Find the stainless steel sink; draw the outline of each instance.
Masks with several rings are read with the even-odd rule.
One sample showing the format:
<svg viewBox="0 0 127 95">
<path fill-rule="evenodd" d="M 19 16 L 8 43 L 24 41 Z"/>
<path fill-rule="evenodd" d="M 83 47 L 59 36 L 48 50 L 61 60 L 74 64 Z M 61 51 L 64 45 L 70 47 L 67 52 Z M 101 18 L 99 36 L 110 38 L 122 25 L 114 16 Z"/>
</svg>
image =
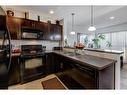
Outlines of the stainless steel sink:
<svg viewBox="0 0 127 95">
<path fill-rule="evenodd" d="M 80 54 L 72 52 L 62 52 L 66 55 L 69 56 L 73 56 L 80 55 Z"/>
</svg>

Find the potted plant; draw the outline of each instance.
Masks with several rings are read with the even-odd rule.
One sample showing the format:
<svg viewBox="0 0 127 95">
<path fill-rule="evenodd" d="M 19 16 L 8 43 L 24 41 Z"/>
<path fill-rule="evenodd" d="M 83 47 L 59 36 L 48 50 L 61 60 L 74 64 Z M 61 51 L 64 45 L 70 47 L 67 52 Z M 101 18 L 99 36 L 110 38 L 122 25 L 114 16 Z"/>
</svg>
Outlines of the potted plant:
<svg viewBox="0 0 127 95">
<path fill-rule="evenodd" d="M 107 43 L 106 46 L 107 47 L 110 49 L 111 49 L 112 45 L 110 41 L 105 42 Z"/>
<path fill-rule="evenodd" d="M 100 40 L 105 40 L 105 35 L 104 34 L 100 34 L 98 35 L 92 40 L 94 45 L 94 48 L 100 48 Z"/>
</svg>

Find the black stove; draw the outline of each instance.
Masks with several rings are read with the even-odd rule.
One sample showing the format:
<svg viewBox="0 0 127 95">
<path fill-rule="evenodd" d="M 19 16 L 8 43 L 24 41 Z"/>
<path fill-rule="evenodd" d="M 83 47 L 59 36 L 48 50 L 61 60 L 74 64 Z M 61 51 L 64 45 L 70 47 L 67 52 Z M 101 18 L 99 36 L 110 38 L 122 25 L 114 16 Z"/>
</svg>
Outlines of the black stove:
<svg viewBox="0 0 127 95">
<path fill-rule="evenodd" d="M 46 62 L 46 58 L 45 51 L 43 49 L 42 45 L 22 45 L 21 48 L 21 52 L 22 50 L 21 55 L 21 83 L 23 83 L 39 78 L 43 76 L 45 76 L 46 67 L 45 66 Z"/>
</svg>

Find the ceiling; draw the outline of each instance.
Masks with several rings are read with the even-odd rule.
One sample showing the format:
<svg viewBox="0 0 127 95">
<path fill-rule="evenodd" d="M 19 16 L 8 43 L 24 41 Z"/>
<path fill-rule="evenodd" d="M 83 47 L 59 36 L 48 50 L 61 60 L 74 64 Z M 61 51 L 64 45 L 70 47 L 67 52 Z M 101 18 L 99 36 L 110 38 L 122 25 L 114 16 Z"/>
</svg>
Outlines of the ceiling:
<svg viewBox="0 0 127 95">
<path fill-rule="evenodd" d="M 71 13 L 75 13 L 75 24 L 76 26 L 87 27 L 90 25 L 90 6 L 84 5 L 86 6 L 46 6 L 42 5 L 44 6 L 6 6 L 6 8 L 16 10 L 22 12 L 27 12 L 32 11 L 38 14 L 40 14 L 40 13 L 55 20 L 58 19 L 60 20 L 64 18 L 65 20 L 66 18 L 67 23 L 70 24 L 71 24 L 71 19 L 72 21 L 71 14 Z M 127 11 L 127 6 L 94 6 L 94 23 L 97 28 L 100 28 L 110 26 L 116 24 L 127 22 L 127 14 L 126 9 Z M 52 10 L 56 13 L 52 14 L 49 14 L 49 11 Z M 112 16 L 116 17 L 112 20 L 108 18 Z"/>
</svg>

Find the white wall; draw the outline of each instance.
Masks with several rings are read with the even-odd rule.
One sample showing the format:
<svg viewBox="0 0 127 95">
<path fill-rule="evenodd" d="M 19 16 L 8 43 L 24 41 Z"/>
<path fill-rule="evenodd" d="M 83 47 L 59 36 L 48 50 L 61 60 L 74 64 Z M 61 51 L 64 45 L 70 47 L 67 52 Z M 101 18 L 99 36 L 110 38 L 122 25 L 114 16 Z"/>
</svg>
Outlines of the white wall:
<svg viewBox="0 0 127 95">
<path fill-rule="evenodd" d="M 49 20 L 52 22 L 50 23 L 55 23 L 55 20 L 54 20 L 50 17 L 46 15 L 36 11 L 27 11 L 28 15 L 28 19 L 35 20 L 37 21 L 39 19 L 36 17 L 40 16 L 40 21 L 45 22 L 47 22 Z M 14 12 L 14 16 L 17 17 L 21 18 L 25 18 L 25 10 L 24 12 L 22 11 L 17 10 L 15 9 L 11 9 L 6 6 L 2 6 L 5 11 L 8 10 L 12 10 Z"/>
</svg>

